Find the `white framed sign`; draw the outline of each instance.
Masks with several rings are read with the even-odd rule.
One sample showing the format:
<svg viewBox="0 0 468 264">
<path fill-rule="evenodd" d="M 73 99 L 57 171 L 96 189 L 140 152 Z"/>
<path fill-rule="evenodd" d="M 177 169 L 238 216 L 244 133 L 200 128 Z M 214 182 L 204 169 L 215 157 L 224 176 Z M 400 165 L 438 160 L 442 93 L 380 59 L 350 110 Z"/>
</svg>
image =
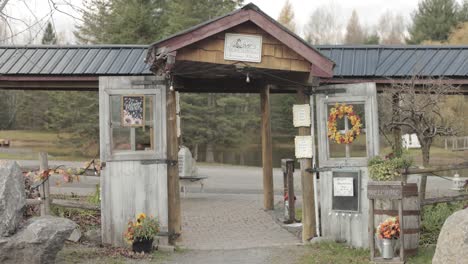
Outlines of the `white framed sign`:
<svg viewBox="0 0 468 264">
<path fill-rule="evenodd" d="M 304 158 L 312 158 L 312 136 L 296 136 L 295 139 L 295 155 L 297 159 Z"/>
<path fill-rule="evenodd" d="M 293 123 L 294 127 L 310 127 L 311 123 L 311 116 L 310 105 L 308 104 L 303 104 L 301 105 L 293 105 Z"/>
<path fill-rule="evenodd" d="M 226 33 L 225 36 L 224 59 L 227 60 L 241 61 L 252 62 L 261 62 L 262 50 L 262 36 L 256 35 L 242 34 L 238 34 Z"/>
<path fill-rule="evenodd" d="M 341 196 L 350 197 L 354 196 L 353 179 L 352 177 L 334 177 L 333 180 L 333 192 L 334 196 Z"/>
</svg>

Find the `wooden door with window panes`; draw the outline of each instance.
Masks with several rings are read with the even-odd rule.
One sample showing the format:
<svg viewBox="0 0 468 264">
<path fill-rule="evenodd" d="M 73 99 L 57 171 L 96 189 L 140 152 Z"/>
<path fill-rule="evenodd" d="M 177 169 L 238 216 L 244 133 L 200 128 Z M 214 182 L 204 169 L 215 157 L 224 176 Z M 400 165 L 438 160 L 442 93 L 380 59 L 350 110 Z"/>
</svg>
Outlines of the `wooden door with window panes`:
<svg viewBox="0 0 468 264">
<path fill-rule="evenodd" d="M 155 76 L 127 76 L 123 77 L 99 77 L 100 118 L 100 158 L 104 165 L 101 175 L 101 229 L 103 243 L 110 244 L 114 246 L 125 246 L 123 236 L 127 223 L 140 213 L 144 213 L 158 218 L 163 230 L 167 228 L 168 215 L 167 186 L 166 119 L 165 80 Z"/>
<path fill-rule="evenodd" d="M 358 84 L 350 84 L 322 86 L 320 90 L 326 90 L 328 94 L 320 94 L 316 95 L 318 158 L 318 165 L 320 172 L 320 177 L 318 185 L 320 192 L 319 197 L 322 235 L 337 240 L 344 241 L 353 246 L 365 248 L 368 244 L 367 222 L 368 203 L 366 189 L 368 178 L 367 162 L 371 158 L 379 154 L 378 112 L 376 87 L 375 83 L 360 83 Z M 344 104 L 347 108 L 352 106 L 353 115 L 358 116 L 362 125 L 360 129 L 360 134 L 353 137 L 353 142 L 348 144 L 338 144 L 335 139 L 328 138 L 330 110 Z M 345 115 L 341 118 L 336 118 L 336 127 L 340 137 L 344 136 L 351 129 L 352 125 L 348 117 Z"/>
</svg>

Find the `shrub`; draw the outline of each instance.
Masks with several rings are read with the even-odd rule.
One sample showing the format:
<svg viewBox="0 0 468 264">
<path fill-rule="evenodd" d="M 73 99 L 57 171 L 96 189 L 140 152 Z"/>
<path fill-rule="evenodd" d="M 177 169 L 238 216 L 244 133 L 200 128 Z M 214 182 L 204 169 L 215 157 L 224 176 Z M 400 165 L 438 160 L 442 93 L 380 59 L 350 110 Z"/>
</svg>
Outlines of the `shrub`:
<svg viewBox="0 0 468 264">
<path fill-rule="evenodd" d="M 393 156 L 383 159 L 378 156 L 368 161 L 368 163 L 370 178 L 377 181 L 389 181 L 394 180 L 401 177 L 400 169 L 405 169 L 411 166 L 412 160 L 406 156 L 398 157 L 393 157 Z"/>
<path fill-rule="evenodd" d="M 456 211 L 463 209 L 464 206 L 468 204 L 467 200 L 462 202 L 446 203 L 442 203 L 434 205 L 428 205 L 423 207 L 422 214 L 421 228 L 420 245 L 436 244 L 439 234 L 444 223 L 446 219 Z"/>
</svg>

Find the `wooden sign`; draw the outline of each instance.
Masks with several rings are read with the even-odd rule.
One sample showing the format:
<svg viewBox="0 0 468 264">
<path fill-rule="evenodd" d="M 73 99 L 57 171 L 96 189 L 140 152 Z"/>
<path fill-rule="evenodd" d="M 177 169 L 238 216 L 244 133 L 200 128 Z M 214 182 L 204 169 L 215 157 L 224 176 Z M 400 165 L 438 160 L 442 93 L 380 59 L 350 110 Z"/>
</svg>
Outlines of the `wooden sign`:
<svg viewBox="0 0 468 264">
<path fill-rule="evenodd" d="M 145 96 L 141 95 L 123 95 L 121 102 L 121 125 L 124 127 L 140 127 L 144 126 L 145 114 Z"/>
<path fill-rule="evenodd" d="M 310 105 L 308 104 L 304 104 L 302 105 L 293 105 L 293 123 L 294 127 L 310 127 L 311 125 L 311 118 Z"/>
<path fill-rule="evenodd" d="M 312 158 L 312 136 L 296 136 L 295 139 L 295 154 L 296 158 L 300 159 L 303 158 Z"/>
<path fill-rule="evenodd" d="M 369 199 L 401 199 L 404 197 L 411 196 L 417 194 L 417 185 L 412 184 L 408 184 L 404 185 L 399 181 L 369 181 L 367 188 L 367 195 Z"/>
<path fill-rule="evenodd" d="M 224 59 L 227 60 L 241 61 L 254 62 L 261 62 L 262 42 L 262 36 L 255 35 L 241 34 L 236 34 L 226 33 L 225 36 Z"/>
<path fill-rule="evenodd" d="M 354 196 L 353 179 L 352 177 L 336 177 L 334 178 L 333 179 L 333 195 L 335 196 L 339 196 L 350 197 Z"/>
<path fill-rule="evenodd" d="M 360 201 L 361 197 L 360 184 L 361 181 L 360 170 L 350 170 L 339 169 L 335 170 L 332 170 L 332 191 L 330 195 L 332 195 L 332 211 L 356 212 L 360 212 Z"/>
</svg>

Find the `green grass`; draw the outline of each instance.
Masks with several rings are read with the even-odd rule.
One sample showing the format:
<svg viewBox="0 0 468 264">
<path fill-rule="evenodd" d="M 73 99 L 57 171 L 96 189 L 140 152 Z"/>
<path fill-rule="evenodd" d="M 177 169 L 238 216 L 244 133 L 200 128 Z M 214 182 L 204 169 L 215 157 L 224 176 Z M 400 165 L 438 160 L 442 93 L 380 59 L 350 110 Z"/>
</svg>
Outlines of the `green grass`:
<svg viewBox="0 0 468 264">
<path fill-rule="evenodd" d="M 310 249 L 308 253 L 302 257 L 299 263 L 302 264 L 336 264 L 369 263 L 370 261 L 369 249 L 362 249 L 352 248 L 342 243 L 330 242 L 323 242 L 308 246 Z M 407 259 L 407 264 L 422 264 L 431 263 L 431 261 L 435 251 L 435 247 L 420 247 L 417 255 Z"/>
<path fill-rule="evenodd" d="M 171 254 L 163 252 L 155 251 L 150 255 L 142 258 L 141 257 L 137 259 L 127 258 L 121 255 L 117 251 L 113 252 L 112 249 L 107 248 L 89 247 L 81 244 L 73 243 L 66 243 L 64 247 L 57 255 L 56 263 L 61 264 L 101 263 L 112 264 L 141 263 L 141 264 L 152 263 L 157 264 L 166 262 L 170 258 Z"/>
<path fill-rule="evenodd" d="M 0 153 L 0 159 L 31 160 L 37 159 L 39 152 L 47 152 L 50 156 L 50 160 L 80 161 L 88 160 L 93 157 L 86 157 L 81 154 L 80 151 L 72 147 L 59 143 L 71 137 L 69 133 L 60 133 L 60 134 L 52 132 L 37 131 L 21 130 L 0 130 L 0 138 L 5 139 L 10 139 L 12 142 L 10 147 L 11 151 L 17 148 L 30 150 L 32 152 L 26 152 L 23 150 L 19 153 Z"/>
<path fill-rule="evenodd" d="M 15 141 L 17 140 L 22 141 L 37 141 L 41 142 L 48 141 L 55 141 L 59 140 L 59 136 L 60 137 L 64 138 L 69 137 L 69 134 L 65 133 L 60 134 L 53 132 L 33 131 L 27 130 L 0 130 L 0 138 L 9 139 Z"/>
</svg>

